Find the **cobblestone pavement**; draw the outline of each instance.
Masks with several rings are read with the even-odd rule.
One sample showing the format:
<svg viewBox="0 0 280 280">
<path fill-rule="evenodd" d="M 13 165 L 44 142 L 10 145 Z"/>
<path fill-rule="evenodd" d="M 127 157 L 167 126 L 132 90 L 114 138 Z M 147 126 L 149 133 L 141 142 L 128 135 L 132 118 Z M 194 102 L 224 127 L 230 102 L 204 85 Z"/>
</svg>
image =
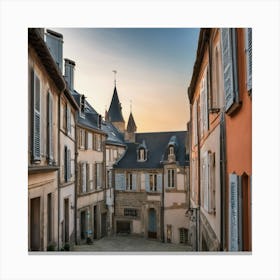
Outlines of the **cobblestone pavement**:
<svg viewBox="0 0 280 280">
<path fill-rule="evenodd" d="M 145 239 L 146 238 L 130 235 L 118 235 L 110 237 L 105 237 L 99 240 L 94 240 L 93 245 L 79 245 L 74 247 L 74 251 L 83 252 L 166 252 L 166 253 L 191 251 L 191 247 L 184 244 L 177 244 L 163 243 L 157 240 Z"/>
</svg>

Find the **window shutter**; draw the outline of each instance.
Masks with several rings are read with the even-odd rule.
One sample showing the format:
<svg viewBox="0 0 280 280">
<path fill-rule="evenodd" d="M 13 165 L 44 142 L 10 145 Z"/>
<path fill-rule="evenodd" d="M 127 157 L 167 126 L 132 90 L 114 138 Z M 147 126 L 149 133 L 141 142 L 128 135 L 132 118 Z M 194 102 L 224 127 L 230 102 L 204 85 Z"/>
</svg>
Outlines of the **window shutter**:
<svg viewBox="0 0 280 280">
<path fill-rule="evenodd" d="M 200 138 L 203 134 L 204 128 L 204 94 L 202 89 L 201 88 L 200 97 L 200 125 L 199 123 L 200 131 Z"/>
<path fill-rule="evenodd" d="M 209 170 L 208 155 L 208 151 L 204 156 L 203 164 L 204 174 L 203 172 L 204 182 L 204 209 L 208 211 L 209 213 Z"/>
<path fill-rule="evenodd" d="M 93 179 L 92 177 L 93 183 L 93 188 L 96 189 L 97 188 L 96 179 L 96 163 L 93 163 L 92 166 L 92 173 Z"/>
<path fill-rule="evenodd" d="M 84 136 L 85 139 L 85 149 L 88 149 L 88 133 L 86 130 L 84 135 L 85 137 Z"/>
<path fill-rule="evenodd" d="M 67 151 L 67 181 L 70 181 L 71 175 L 71 151 L 69 148 Z"/>
<path fill-rule="evenodd" d="M 89 163 L 86 163 L 86 190 L 89 191 L 89 179 L 90 181 L 89 174 L 90 176 L 89 171 Z"/>
<path fill-rule="evenodd" d="M 233 82 L 233 71 L 232 58 L 232 54 L 230 30 L 229 28 L 223 28 L 221 29 L 222 39 L 222 59 L 223 63 L 224 81 L 225 102 L 225 107 L 226 111 L 230 108 L 234 101 Z"/>
<path fill-rule="evenodd" d="M 145 186 L 146 192 L 150 192 L 150 183 L 149 174 L 146 173 L 145 176 Z"/>
<path fill-rule="evenodd" d="M 229 175 L 229 186 L 230 190 L 229 195 L 230 193 L 229 206 L 229 241 L 230 251 L 238 251 L 238 179 L 237 175 L 233 173 Z"/>
<path fill-rule="evenodd" d="M 137 174 L 132 174 L 132 190 L 135 191 L 137 190 Z"/>
<path fill-rule="evenodd" d="M 205 72 L 204 81 L 204 134 L 207 130 L 208 132 L 208 101 L 209 103 L 208 96 L 208 66 Z"/>
<path fill-rule="evenodd" d="M 86 164 L 84 161 L 82 164 L 82 192 L 85 193 L 86 191 L 86 182 L 87 178 L 86 173 Z"/>
<path fill-rule="evenodd" d="M 50 92 L 48 92 L 48 154 L 49 162 L 50 164 L 53 160 L 53 101 L 52 96 Z"/>
<path fill-rule="evenodd" d="M 246 28 L 245 32 L 246 36 L 246 61 L 247 79 L 247 89 L 248 91 L 252 89 L 252 28 Z"/>
<path fill-rule="evenodd" d="M 32 146 L 33 160 L 40 160 L 41 150 L 40 144 L 41 140 L 40 138 L 41 130 L 40 122 L 41 122 L 40 114 L 41 110 L 40 100 L 41 90 L 40 81 L 34 71 L 33 70 L 32 77 L 33 77 L 32 81 L 32 85 L 33 93 L 32 91 L 33 109 L 33 122 L 32 135 L 33 137 L 32 142 Z"/>
<path fill-rule="evenodd" d="M 214 174 L 215 170 L 214 168 L 215 164 L 215 153 L 209 153 L 209 160 L 208 158 L 209 166 L 209 213 L 213 213 L 215 210 L 215 172 Z"/>
<path fill-rule="evenodd" d="M 243 228 L 242 225 L 243 217 L 242 219 L 243 214 L 242 209 L 243 209 L 242 204 L 243 206 L 242 191 L 242 176 L 238 176 L 238 247 L 239 251 L 242 251 L 243 245 L 242 228 Z"/>
<path fill-rule="evenodd" d="M 108 184 L 110 189 L 111 187 L 112 189 L 112 170 L 110 170 L 109 172 L 108 181 L 109 179 L 109 184 Z"/>
<path fill-rule="evenodd" d="M 193 107 L 193 139 L 194 143 L 192 144 L 196 145 L 197 143 L 197 103 L 195 100 Z"/>
<path fill-rule="evenodd" d="M 89 189 L 92 190 L 93 190 L 93 170 L 92 165 L 94 165 L 90 163 L 89 166 L 88 173 L 89 171 Z"/>
<path fill-rule="evenodd" d="M 158 192 L 162 192 L 162 174 L 157 174 L 157 190 Z"/>
<path fill-rule="evenodd" d="M 67 134 L 70 135 L 71 133 L 71 110 L 69 105 L 67 105 L 66 113 L 67 123 Z"/>
<path fill-rule="evenodd" d="M 123 174 L 116 174 L 115 177 L 115 186 L 116 190 L 124 191 L 125 189 L 125 175 Z"/>
</svg>

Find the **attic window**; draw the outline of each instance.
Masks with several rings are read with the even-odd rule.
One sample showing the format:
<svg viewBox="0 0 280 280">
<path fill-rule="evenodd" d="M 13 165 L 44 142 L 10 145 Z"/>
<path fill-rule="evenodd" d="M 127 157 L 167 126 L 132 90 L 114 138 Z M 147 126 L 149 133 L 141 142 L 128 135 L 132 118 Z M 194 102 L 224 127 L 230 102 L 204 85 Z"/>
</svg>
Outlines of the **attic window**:
<svg viewBox="0 0 280 280">
<path fill-rule="evenodd" d="M 170 146 L 169 149 L 169 155 L 174 155 L 174 146 Z"/>
<path fill-rule="evenodd" d="M 141 161 L 145 161 L 146 159 L 146 150 L 144 148 L 140 148 L 138 151 L 138 160 Z"/>
</svg>

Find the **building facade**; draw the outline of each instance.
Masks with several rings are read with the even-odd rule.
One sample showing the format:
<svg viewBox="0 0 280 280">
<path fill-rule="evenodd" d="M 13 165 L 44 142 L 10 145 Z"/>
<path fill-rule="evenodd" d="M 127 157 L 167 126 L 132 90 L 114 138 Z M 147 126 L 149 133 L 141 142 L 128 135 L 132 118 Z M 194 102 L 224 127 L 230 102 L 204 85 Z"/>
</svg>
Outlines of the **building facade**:
<svg viewBox="0 0 280 280">
<path fill-rule="evenodd" d="M 61 70 L 54 61 L 44 41 L 44 30 L 31 28 L 28 31 L 28 95 L 29 101 L 28 124 L 28 131 L 29 135 L 28 140 L 28 251 L 43 251 L 51 248 L 56 249 L 58 245 L 58 193 L 59 171 L 59 149 L 58 132 L 59 124 L 58 103 L 60 95 L 65 89 L 65 83 L 61 73 Z"/>
<path fill-rule="evenodd" d="M 241 99 L 237 94 L 237 89 L 245 86 L 240 83 L 244 81 L 245 61 L 244 29 L 237 29 L 217 28 L 207 29 L 203 28 L 200 32 L 196 59 L 191 82 L 188 91 L 191 108 L 191 117 L 190 126 L 192 133 L 190 140 L 191 185 L 190 200 L 191 205 L 189 215 L 194 250 L 203 251 L 231 250 L 228 245 L 229 239 L 229 221 L 235 221 L 236 208 L 230 213 L 232 197 L 230 197 L 228 183 L 233 177 L 228 174 L 237 170 L 251 174 L 251 107 L 248 92 L 244 105 L 240 103 Z M 244 127 L 248 130 L 246 136 L 240 136 L 239 127 Z M 241 155 L 246 155 L 245 166 Z M 244 108 L 243 115 L 240 110 L 240 106 Z M 241 154 L 237 160 L 235 154 Z M 236 120 L 232 127 L 232 119 Z M 241 114 L 238 119 L 237 114 Z M 245 212 L 249 212 L 248 207 Z M 233 168 L 232 161 L 235 164 Z"/>
</svg>

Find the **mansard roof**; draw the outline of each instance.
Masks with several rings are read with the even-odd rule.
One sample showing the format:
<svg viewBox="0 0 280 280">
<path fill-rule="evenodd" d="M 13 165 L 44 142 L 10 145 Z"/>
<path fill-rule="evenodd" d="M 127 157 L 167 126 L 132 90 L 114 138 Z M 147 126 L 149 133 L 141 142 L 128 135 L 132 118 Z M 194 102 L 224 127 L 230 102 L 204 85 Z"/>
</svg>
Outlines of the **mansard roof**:
<svg viewBox="0 0 280 280">
<path fill-rule="evenodd" d="M 124 122 L 124 119 L 122 113 L 122 109 L 121 104 L 119 101 L 117 90 L 115 85 L 113 96 L 112 99 L 108 113 L 109 121 L 114 122 Z"/>
<path fill-rule="evenodd" d="M 115 128 L 116 127 L 109 122 L 105 121 L 103 121 L 102 124 L 102 129 L 107 135 L 106 144 L 113 145 L 122 146 L 126 146 L 125 142 L 124 141 L 124 134 L 119 131 L 119 130 Z"/>
<path fill-rule="evenodd" d="M 135 132 L 137 129 L 137 127 L 133 117 L 132 112 L 131 112 L 129 116 L 127 127 L 127 132 Z"/>
<path fill-rule="evenodd" d="M 135 143 L 127 143 L 127 149 L 123 157 L 115 164 L 114 168 L 127 169 L 151 169 L 162 168 L 165 160 L 167 162 L 167 155 L 168 145 L 172 136 L 176 136 L 177 143 L 178 147 L 176 153 L 176 160 L 180 166 L 184 166 L 189 165 L 188 159 L 188 155 L 186 153 L 185 143 L 186 143 L 187 131 L 176 131 L 174 132 L 163 132 L 141 133 L 136 133 L 136 139 Z M 147 156 L 147 160 L 142 162 L 137 161 L 137 150 L 144 140 L 148 152 Z"/>
</svg>

